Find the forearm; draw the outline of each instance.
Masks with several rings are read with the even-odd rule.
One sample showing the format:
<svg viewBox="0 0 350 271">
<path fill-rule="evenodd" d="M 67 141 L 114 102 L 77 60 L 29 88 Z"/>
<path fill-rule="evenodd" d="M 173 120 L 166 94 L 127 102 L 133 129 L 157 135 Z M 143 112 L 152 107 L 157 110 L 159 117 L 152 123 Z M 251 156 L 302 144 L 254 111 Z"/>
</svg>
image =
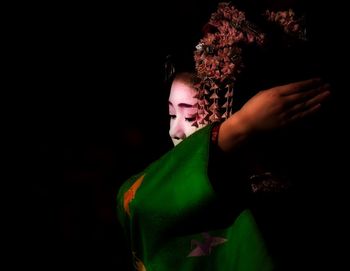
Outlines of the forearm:
<svg viewBox="0 0 350 271">
<path fill-rule="evenodd" d="M 250 135 L 249 129 L 244 121 L 241 117 L 239 111 L 234 114 L 227 120 L 222 123 L 220 127 L 218 138 L 218 144 L 219 148 L 225 152 L 230 152 L 236 149 L 245 143 L 249 139 Z"/>
</svg>

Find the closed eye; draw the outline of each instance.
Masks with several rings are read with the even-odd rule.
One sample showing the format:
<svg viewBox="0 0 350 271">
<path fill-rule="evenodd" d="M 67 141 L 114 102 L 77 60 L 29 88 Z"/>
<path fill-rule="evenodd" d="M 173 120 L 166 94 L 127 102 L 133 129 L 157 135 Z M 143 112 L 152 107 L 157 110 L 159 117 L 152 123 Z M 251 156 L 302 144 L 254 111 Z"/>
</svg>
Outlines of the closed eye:
<svg viewBox="0 0 350 271">
<path fill-rule="evenodd" d="M 191 122 L 192 122 L 196 120 L 196 116 L 192 116 L 194 117 L 185 118 L 186 121 Z"/>
</svg>

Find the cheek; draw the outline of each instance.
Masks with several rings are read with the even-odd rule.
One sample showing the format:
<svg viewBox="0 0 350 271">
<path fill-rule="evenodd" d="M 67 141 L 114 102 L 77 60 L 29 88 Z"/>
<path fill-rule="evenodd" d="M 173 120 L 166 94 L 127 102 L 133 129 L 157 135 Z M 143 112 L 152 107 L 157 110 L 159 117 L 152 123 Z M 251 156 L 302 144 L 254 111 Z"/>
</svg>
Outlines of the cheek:
<svg viewBox="0 0 350 271">
<path fill-rule="evenodd" d="M 190 136 L 192 134 L 196 131 L 198 130 L 198 128 L 194 126 L 192 126 L 192 123 L 186 123 L 185 131 L 186 137 Z"/>
</svg>

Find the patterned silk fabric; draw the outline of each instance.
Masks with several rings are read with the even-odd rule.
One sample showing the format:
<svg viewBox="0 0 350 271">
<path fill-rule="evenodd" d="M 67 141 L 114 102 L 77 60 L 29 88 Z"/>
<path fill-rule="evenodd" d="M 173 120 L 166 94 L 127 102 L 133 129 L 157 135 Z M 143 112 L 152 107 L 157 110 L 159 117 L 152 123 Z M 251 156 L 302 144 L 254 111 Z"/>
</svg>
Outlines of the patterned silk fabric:
<svg viewBox="0 0 350 271">
<path fill-rule="evenodd" d="M 191 136 L 150 166 L 143 172 L 131 178 L 121 188 L 118 194 L 118 216 L 130 241 L 135 270 L 159 271 L 216 270 L 236 270 L 240 271 L 273 270 L 273 264 L 252 214 L 243 204 L 238 208 L 231 206 L 224 205 L 212 187 L 207 174 L 210 139 L 212 126 L 207 126 Z M 229 214 L 232 209 L 240 210 L 233 215 Z M 232 199 L 225 199 L 226 205 Z M 234 198 L 231 204 L 235 204 Z"/>
</svg>

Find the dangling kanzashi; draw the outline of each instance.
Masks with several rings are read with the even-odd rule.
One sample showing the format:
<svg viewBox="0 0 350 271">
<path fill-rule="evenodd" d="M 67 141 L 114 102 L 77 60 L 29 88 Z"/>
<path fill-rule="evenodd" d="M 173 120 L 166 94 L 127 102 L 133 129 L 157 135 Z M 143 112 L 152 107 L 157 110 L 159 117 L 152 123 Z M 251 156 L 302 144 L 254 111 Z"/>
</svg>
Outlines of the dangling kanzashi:
<svg viewBox="0 0 350 271">
<path fill-rule="evenodd" d="M 257 30 L 257 28 L 247 21 L 244 13 L 238 10 L 233 6 L 228 3 L 220 3 L 217 11 L 212 14 L 210 19 L 205 28 L 207 32 L 196 47 L 194 55 L 197 73 L 201 81 L 198 87 L 198 98 L 207 102 L 198 102 L 200 124 L 206 124 L 228 118 L 232 113 L 232 104 L 234 85 L 235 81 L 243 66 L 242 59 L 242 45 L 254 43 L 260 45 L 264 42 L 264 34 Z"/>
</svg>

